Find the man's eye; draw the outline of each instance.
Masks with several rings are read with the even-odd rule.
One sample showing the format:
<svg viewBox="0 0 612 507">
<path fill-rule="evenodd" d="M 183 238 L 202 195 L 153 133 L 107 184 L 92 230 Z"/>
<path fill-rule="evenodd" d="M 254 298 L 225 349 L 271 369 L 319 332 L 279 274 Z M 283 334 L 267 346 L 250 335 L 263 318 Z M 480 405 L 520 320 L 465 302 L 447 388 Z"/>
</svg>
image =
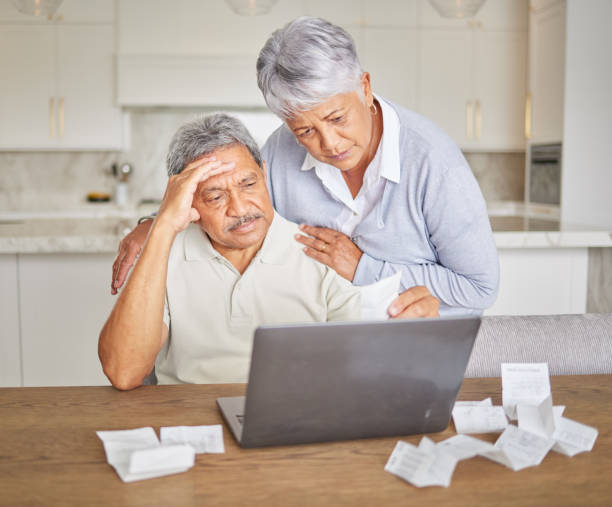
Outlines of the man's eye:
<svg viewBox="0 0 612 507">
<path fill-rule="evenodd" d="M 220 194 L 212 194 L 214 195 L 209 195 L 206 200 L 208 201 L 206 202 L 214 202 L 219 201 L 222 197 L 222 195 Z"/>
<path fill-rule="evenodd" d="M 344 116 L 339 116 L 331 119 L 332 122 L 337 123 L 338 123 L 344 120 Z"/>
<path fill-rule="evenodd" d="M 298 134 L 298 137 L 304 137 L 308 136 L 311 132 L 311 129 L 308 129 L 303 131 Z"/>
</svg>

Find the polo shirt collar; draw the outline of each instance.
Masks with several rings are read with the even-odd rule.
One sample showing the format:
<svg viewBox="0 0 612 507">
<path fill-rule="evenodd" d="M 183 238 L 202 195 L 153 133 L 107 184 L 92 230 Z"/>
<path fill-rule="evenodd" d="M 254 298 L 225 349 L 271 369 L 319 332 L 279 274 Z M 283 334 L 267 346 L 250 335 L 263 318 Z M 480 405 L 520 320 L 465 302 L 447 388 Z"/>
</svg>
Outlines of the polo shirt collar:
<svg viewBox="0 0 612 507">
<path fill-rule="evenodd" d="M 394 109 L 380 96 L 374 95 L 381 107 L 383 118 L 383 133 L 379 150 L 381 150 L 380 171 L 380 176 L 396 183 L 400 182 L 400 159 L 399 138 L 400 124 L 398 116 Z M 331 170 L 338 170 L 334 166 L 322 162 L 314 158 L 310 153 L 306 152 L 305 158 L 300 170 L 305 171 L 314 169 L 318 177 L 322 179 L 323 174 Z"/>
<path fill-rule="evenodd" d="M 262 262 L 270 264 L 282 264 L 287 257 L 287 251 L 289 248 L 289 244 L 285 236 L 291 232 L 285 231 L 283 226 L 284 219 L 274 212 L 274 216 L 263 243 L 259 251 L 256 253 L 255 258 L 259 258 Z M 190 261 L 198 261 L 224 258 L 212 245 L 208 236 L 201 228 L 198 224 L 190 224 L 185 232 L 184 243 L 185 260 Z M 291 236 L 290 241 L 294 241 Z"/>
</svg>

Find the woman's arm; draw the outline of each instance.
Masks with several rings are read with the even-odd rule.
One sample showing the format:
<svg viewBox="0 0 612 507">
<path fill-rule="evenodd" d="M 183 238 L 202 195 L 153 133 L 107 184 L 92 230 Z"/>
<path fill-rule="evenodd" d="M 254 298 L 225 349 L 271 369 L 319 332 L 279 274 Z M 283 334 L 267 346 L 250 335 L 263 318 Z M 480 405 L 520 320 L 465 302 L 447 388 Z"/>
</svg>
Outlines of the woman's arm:
<svg viewBox="0 0 612 507">
<path fill-rule="evenodd" d="M 400 263 L 389 262 L 363 252 L 353 282 L 360 286 L 401 271 L 403 288 L 419 285 L 427 286 L 433 295 L 448 306 L 482 310 L 491 306 L 496 299 L 499 281 L 499 268 L 498 257 L 483 197 L 469 167 L 465 164 L 445 170 L 429 170 L 426 182 L 420 189 L 423 193 L 420 203 L 428 240 L 437 258 L 437 262 L 419 264 L 414 262 Z M 400 252 L 404 247 L 400 233 L 396 243 L 385 245 L 387 251 Z"/>
</svg>

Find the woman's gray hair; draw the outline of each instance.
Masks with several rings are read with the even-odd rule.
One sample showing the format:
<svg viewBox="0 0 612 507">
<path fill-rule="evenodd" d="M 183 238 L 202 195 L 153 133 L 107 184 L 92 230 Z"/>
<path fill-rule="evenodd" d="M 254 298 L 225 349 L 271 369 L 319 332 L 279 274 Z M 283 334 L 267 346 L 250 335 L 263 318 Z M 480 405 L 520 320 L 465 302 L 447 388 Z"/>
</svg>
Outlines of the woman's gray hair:
<svg viewBox="0 0 612 507">
<path fill-rule="evenodd" d="M 174 135 L 170 145 L 167 157 L 167 170 L 169 176 L 178 174 L 191 162 L 218 149 L 238 144 L 245 146 L 248 150 L 257 164 L 262 168 L 262 158 L 257 144 L 241 121 L 234 117 L 224 114 L 214 114 L 212 115 L 199 117 L 182 125 Z"/>
<path fill-rule="evenodd" d="M 320 18 L 308 17 L 299 17 L 272 34 L 260 52 L 256 65 L 258 85 L 270 110 L 283 119 L 289 118 L 296 112 L 310 110 L 335 95 L 360 90 L 359 83 L 363 73 L 352 37 L 342 28 Z"/>
</svg>

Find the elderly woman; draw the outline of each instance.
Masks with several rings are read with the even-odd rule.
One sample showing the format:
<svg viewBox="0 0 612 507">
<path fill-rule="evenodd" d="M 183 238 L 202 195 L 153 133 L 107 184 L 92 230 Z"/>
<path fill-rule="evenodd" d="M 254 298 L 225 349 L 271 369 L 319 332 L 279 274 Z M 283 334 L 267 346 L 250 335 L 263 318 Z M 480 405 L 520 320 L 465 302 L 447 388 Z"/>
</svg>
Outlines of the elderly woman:
<svg viewBox="0 0 612 507">
<path fill-rule="evenodd" d="M 483 197 L 466 161 L 456 144 L 432 122 L 373 93 L 369 74 L 362 70 L 352 38 L 345 30 L 319 18 L 301 17 L 273 33 L 261 51 L 257 63 L 258 84 L 269 108 L 285 122 L 272 134 L 263 147 L 263 156 L 267 163 L 269 189 L 275 209 L 287 219 L 300 224 L 304 235 L 297 235 L 296 240 L 304 244 L 304 253 L 329 266 L 356 285 L 365 285 L 401 271 L 401 289 L 424 285 L 440 302 L 440 314 L 477 313 L 492 305 L 497 293 L 499 272 L 497 255 Z M 145 222 L 124 240 L 114 266 L 113 291 L 120 287 L 151 225 Z"/>
</svg>

